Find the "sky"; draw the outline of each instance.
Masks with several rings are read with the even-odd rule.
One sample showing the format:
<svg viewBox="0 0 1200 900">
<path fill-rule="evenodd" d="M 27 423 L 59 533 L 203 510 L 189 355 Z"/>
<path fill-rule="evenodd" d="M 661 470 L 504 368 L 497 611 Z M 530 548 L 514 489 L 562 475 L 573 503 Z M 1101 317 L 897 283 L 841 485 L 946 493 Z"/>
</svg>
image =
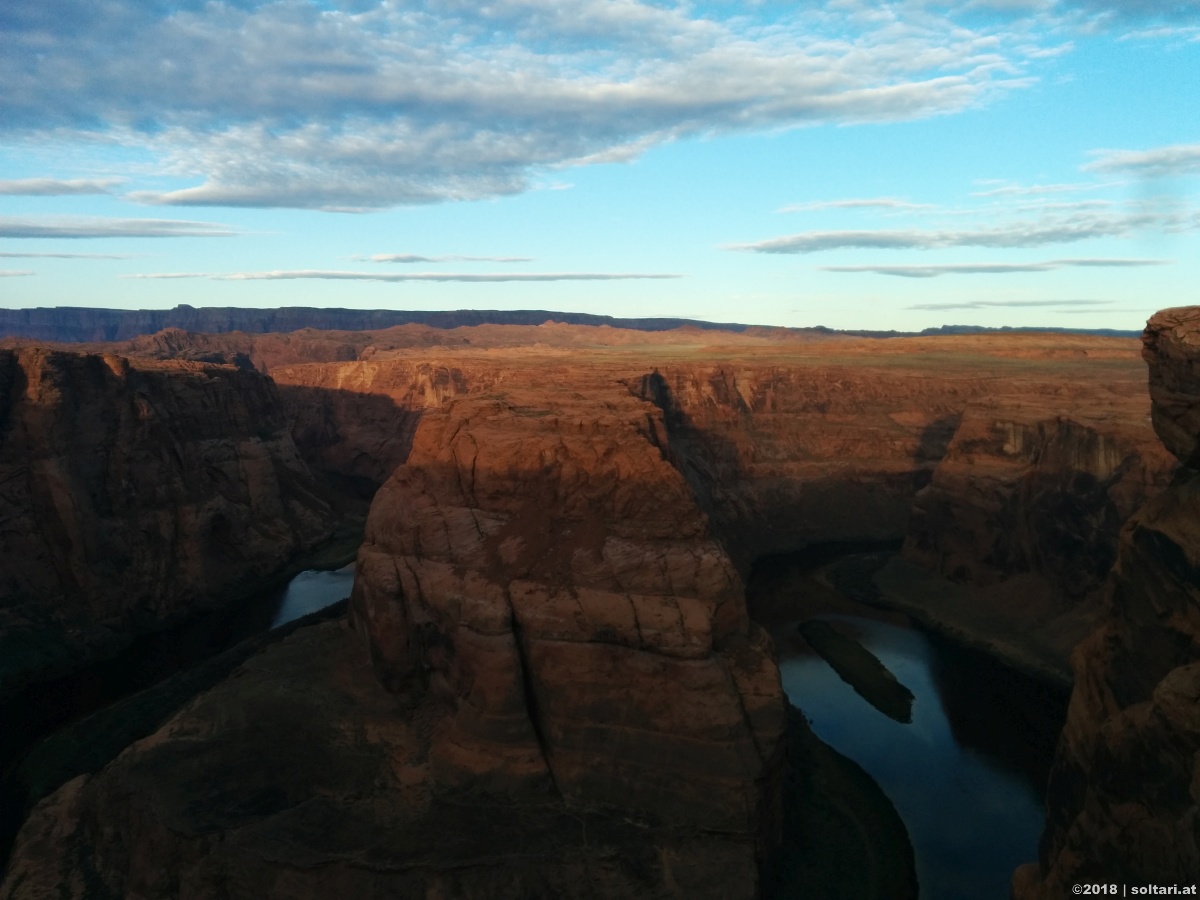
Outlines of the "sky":
<svg viewBox="0 0 1200 900">
<path fill-rule="evenodd" d="M 1157 308 L 1200 303 L 1200 0 L 907 0 L 903 2 L 639 2 L 635 0 L 225 0 L 3 0 L 0 17 L 0 307 L 320 306 L 366 309 L 547 309 L 619 316 L 665 316 L 771 325 L 912 330 L 950 324 L 1139 329 Z"/>
</svg>

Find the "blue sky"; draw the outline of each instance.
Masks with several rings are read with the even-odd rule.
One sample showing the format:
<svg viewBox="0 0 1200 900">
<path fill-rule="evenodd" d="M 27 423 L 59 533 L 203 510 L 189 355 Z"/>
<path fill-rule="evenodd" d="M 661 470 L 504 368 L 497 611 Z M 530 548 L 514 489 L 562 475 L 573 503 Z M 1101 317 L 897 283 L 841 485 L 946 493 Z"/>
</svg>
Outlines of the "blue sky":
<svg viewBox="0 0 1200 900">
<path fill-rule="evenodd" d="M 1200 302 L 1200 2 L 1021 0 L 789 3 L 497 0 L 493 2 L 5 0 L 0 19 L 0 305 L 125 307 L 310 305 L 361 308 L 543 308 L 626 316 L 675 316 L 781 325 L 916 329 L 948 323 L 1138 329 L 1156 308 Z"/>
</svg>

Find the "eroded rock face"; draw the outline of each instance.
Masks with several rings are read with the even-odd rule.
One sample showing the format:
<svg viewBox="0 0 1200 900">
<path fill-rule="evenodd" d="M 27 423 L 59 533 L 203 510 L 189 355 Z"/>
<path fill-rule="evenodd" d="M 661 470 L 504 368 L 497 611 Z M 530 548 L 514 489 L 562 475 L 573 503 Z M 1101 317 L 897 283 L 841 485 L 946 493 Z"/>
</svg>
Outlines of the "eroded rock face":
<svg viewBox="0 0 1200 900">
<path fill-rule="evenodd" d="M 496 397 L 462 399 L 422 419 L 408 460 L 375 496 L 351 606 L 381 681 L 394 690 L 427 690 L 444 699 L 447 712 L 435 733 L 433 750 L 446 782 L 485 782 L 505 791 L 553 790 L 572 805 L 646 818 L 649 823 L 717 832 L 742 845 L 744 871 L 778 824 L 778 770 L 784 705 L 768 638 L 746 616 L 741 582 L 727 555 L 713 539 L 684 479 L 664 458 L 666 435 L 658 410 L 611 385 L 582 387 L 569 399 L 512 390 Z"/>
<path fill-rule="evenodd" d="M 630 384 L 637 394 L 662 407 L 671 437 L 671 450 L 714 521 L 714 527 L 743 571 L 756 559 L 822 542 L 896 541 L 904 535 L 914 494 L 927 480 L 953 434 L 964 405 L 986 388 L 978 379 L 955 382 L 926 373 L 898 380 L 878 371 L 858 370 L 842 365 L 763 366 L 667 366 Z"/>
<path fill-rule="evenodd" d="M 96 775 L 71 782 L 39 805 L 21 832 L 0 897 L 264 897 L 665 897 L 751 898 L 757 895 L 762 860 L 779 832 L 784 700 L 768 637 L 747 619 L 741 582 L 678 471 L 666 460 L 666 432 L 658 410 L 612 379 L 580 380 L 569 394 L 513 390 L 455 399 L 421 417 L 408 458 L 375 496 L 352 596 L 353 626 L 303 629 L 263 654 Z"/>
<path fill-rule="evenodd" d="M 418 423 L 425 409 L 437 409 L 456 396 L 490 390 L 502 377 L 496 366 L 473 366 L 466 370 L 462 366 L 417 360 L 391 360 L 330 364 L 303 364 L 276 367 L 273 372 L 292 423 L 293 436 L 311 465 L 330 475 L 361 481 L 372 492 L 407 459 Z"/>
<path fill-rule="evenodd" d="M 38 806 L 24 827 L 0 888 L 1 900 L 54 897 L 87 900 L 213 897 L 246 900 L 453 898 L 472 900 L 620 897 L 752 898 L 757 877 L 749 841 L 681 827 L 653 827 L 630 811 L 623 817 L 587 804 L 566 804 L 555 792 L 443 781 L 434 730 L 446 707 L 431 695 L 400 697 L 389 693 L 374 679 L 358 635 L 334 623 L 302 630 L 246 663 L 235 676 L 203 695 L 154 735 L 133 745 L 100 773 L 71 781 Z"/>
<path fill-rule="evenodd" d="M 1171 486 L 1140 509 L 1121 531 L 1116 563 L 1106 585 L 1106 613 L 1103 625 L 1074 651 L 1076 682 L 1048 793 L 1048 814 L 1037 863 L 1022 867 L 1014 877 L 1014 896 L 1023 900 L 1066 896 L 1078 882 L 1115 882 L 1131 885 L 1193 883 L 1200 872 L 1200 474 L 1193 464 L 1200 423 L 1190 411 L 1200 405 L 1195 373 L 1200 361 L 1200 309 L 1167 310 L 1150 319 L 1145 339 L 1156 430 L 1184 465 Z"/>
<path fill-rule="evenodd" d="M 28 681 L 83 666 L 93 654 L 116 649 L 133 634 L 183 616 L 277 570 L 293 556 L 330 536 L 330 511 L 292 441 L 275 386 L 259 373 L 197 363 L 132 361 L 122 357 L 28 349 L 0 353 L 0 696 Z"/>
<path fill-rule="evenodd" d="M 1183 307 L 1160 311 L 1149 321 L 1144 337 L 1144 356 L 1150 365 L 1150 394 L 1153 404 L 1153 420 L 1155 429 L 1165 446 L 1188 467 L 1200 470 L 1200 307 Z"/>
<path fill-rule="evenodd" d="M 1040 405 L 977 401 L 966 410 L 945 455 L 934 471 L 931 483 L 916 496 L 904 548 L 905 556 L 955 581 L 984 587 L 1023 573 L 1035 573 L 1047 579 L 1062 596 L 1078 599 L 1100 588 L 1115 559 L 1118 532 L 1133 511 L 1166 486 L 1176 465 L 1146 426 L 1142 404 L 1122 403 L 1115 415 L 1111 404 L 1081 391 L 1069 416 Z"/>
</svg>

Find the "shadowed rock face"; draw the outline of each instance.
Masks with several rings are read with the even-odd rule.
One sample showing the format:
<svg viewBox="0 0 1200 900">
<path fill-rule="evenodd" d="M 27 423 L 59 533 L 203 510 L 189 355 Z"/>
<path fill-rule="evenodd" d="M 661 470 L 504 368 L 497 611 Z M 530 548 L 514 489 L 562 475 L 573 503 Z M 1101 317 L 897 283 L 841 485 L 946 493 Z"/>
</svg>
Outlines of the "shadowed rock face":
<svg viewBox="0 0 1200 900">
<path fill-rule="evenodd" d="M 1039 863 L 1020 868 L 1014 878 L 1014 896 L 1023 900 L 1066 896 L 1074 883 L 1115 881 L 1132 885 L 1193 883 L 1200 870 L 1200 475 L 1195 466 L 1200 424 L 1193 412 L 1200 404 L 1200 385 L 1194 376 L 1200 363 L 1200 308 L 1165 310 L 1149 320 L 1144 341 L 1157 431 L 1184 466 L 1171 486 L 1140 509 L 1121 530 L 1116 562 L 1105 588 L 1105 622 L 1074 651 L 1076 683 L 1052 775 Z"/>
<path fill-rule="evenodd" d="M 924 374 L 897 382 L 876 371 L 857 371 L 844 365 L 770 366 L 668 366 L 631 384 L 636 393 L 663 408 L 675 459 L 713 519 L 715 530 L 743 572 L 758 558 L 824 542 L 897 540 L 905 534 L 912 498 L 943 453 L 964 405 L 985 388 L 977 380 L 961 384 Z"/>
<path fill-rule="evenodd" d="M 614 380 L 581 378 L 569 394 L 510 390 L 452 400 L 419 419 L 408 459 L 375 495 L 352 597 L 354 632 L 337 626 L 305 629 L 263 654 L 96 775 L 71 782 L 39 806 L 23 830 L 0 895 L 7 900 L 53 892 L 70 897 L 244 897 L 663 897 L 749 898 L 757 895 L 761 862 L 779 833 L 784 700 L 769 640 L 746 616 L 742 583 L 679 472 L 669 464 L 662 414 Z"/>
<path fill-rule="evenodd" d="M 330 536 L 331 516 L 291 438 L 276 389 L 267 377 L 229 367 L 175 362 L 163 363 L 29 348 L 0 353 L 0 697 L 28 681 L 80 667 L 93 655 L 114 650 L 136 633 L 182 617 L 276 571 L 293 556 Z"/>
<path fill-rule="evenodd" d="M 916 496 L 904 548 L 907 557 L 959 583 L 986 586 L 1023 573 L 1036 573 L 1047 579 L 1062 596 L 1078 599 L 1099 588 L 1114 563 L 1119 528 L 1138 506 L 1166 486 L 1176 463 L 1139 421 L 1140 404 L 1123 403 L 1117 416 L 1105 399 L 1086 395 L 1074 398 L 1069 418 L 1050 409 L 1000 402 L 978 402 L 966 410 L 945 456 L 934 471 L 931 483 Z"/>
</svg>

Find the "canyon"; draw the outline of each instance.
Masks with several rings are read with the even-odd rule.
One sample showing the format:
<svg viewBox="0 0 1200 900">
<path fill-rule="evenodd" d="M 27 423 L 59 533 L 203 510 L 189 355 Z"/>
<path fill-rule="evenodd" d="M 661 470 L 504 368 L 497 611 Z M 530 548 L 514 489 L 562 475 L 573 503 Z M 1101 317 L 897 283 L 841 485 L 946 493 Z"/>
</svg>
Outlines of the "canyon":
<svg viewBox="0 0 1200 900">
<path fill-rule="evenodd" d="M 313 550 L 370 501 L 348 620 L 304 628 L 255 657 L 101 770 L 73 779 L 38 805 L 21 831 L 0 896 L 382 896 L 757 896 L 781 838 L 789 746 L 796 741 L 770 643 L 742 587 L 756 563 L 810 546 L 889 543 L 898 549 L 873 576 L 874 598 L 1061 687 L 1071 684 L 1070 649 L 1101 623 L 1105 634 L 1076 650 L 1075 697 L 1055 777 L 1042 867 L 1019 883 L 1065 884 L 1064 847 L 1122 832 L 1072 812 L 1114 749 L 1094 734 L 1118 695 L 1141 705 L 1128 724 L 1131 773 L 1145 744 L 1196 748 L 1186 706 L 1197 598 L 1156 601 L 1121 627 L 1117 573 L 1142 565 L 1127 586 L 1196 576 L 1160 545 L 1198 521 L 1184 488 L 1197 458 L 1193 344 L 1199 323 L 1180 316 L 1147 332 L 1151 394 L 1136 339 L 1011 333 L 866 340 L 822 332 L 682 328 L 642 331 L 587 324 L 396 325 L 373 331 L 197 334 L 177 329 L 73 348 L 9 337 L 0 357 L 7 406 L 0 409 L 0 463 L 12 461 L 3 508 L 22 516 L 0 549 L 24 580 L 2 595 L 15 623 L 56 621 L 58 647 L 97 627 L 119 636 L 239 589 Z M 59 479 L 37 482 L 16 468 L 36 448 Z M 1195 806 L 1148 817 L 1161 835 L 1195 818 Z M 41 538 L 41 557 L 17 541 L 68 523 L 72 540 Z M 113 574 L 121 553 L 86 543 L 88 533 L 127 548 L 129 575 Z M 1182 762 L 1165 761 L 1163 791 L 1174 791 Z M 1129 555 L 1130 530 L 1143 535 L 1141 563 Z"/>
<path fill-rule="evenodd" d="M 1014 877 L 1013 895 L 1020 900 L 1063 896 L 1074 884 L 1098 882 L 1144 885 L 1192 885 L 1200 868 L 1200 476 L 1197 449 L 1200 427 L 1200 309 L 1162 310 L 1147 323 L 1144 349 L 1157 434 L 1183 465 L 1169 487 L 1141 507 L 1121 529 L 1115 564 L 1105 586 L 1105 611 L 1101 624 L 1074 651 L 1075 685 L 1049 785 L 1047 819 L 1037 862 L 1021 868 Z"/>
</svg>

